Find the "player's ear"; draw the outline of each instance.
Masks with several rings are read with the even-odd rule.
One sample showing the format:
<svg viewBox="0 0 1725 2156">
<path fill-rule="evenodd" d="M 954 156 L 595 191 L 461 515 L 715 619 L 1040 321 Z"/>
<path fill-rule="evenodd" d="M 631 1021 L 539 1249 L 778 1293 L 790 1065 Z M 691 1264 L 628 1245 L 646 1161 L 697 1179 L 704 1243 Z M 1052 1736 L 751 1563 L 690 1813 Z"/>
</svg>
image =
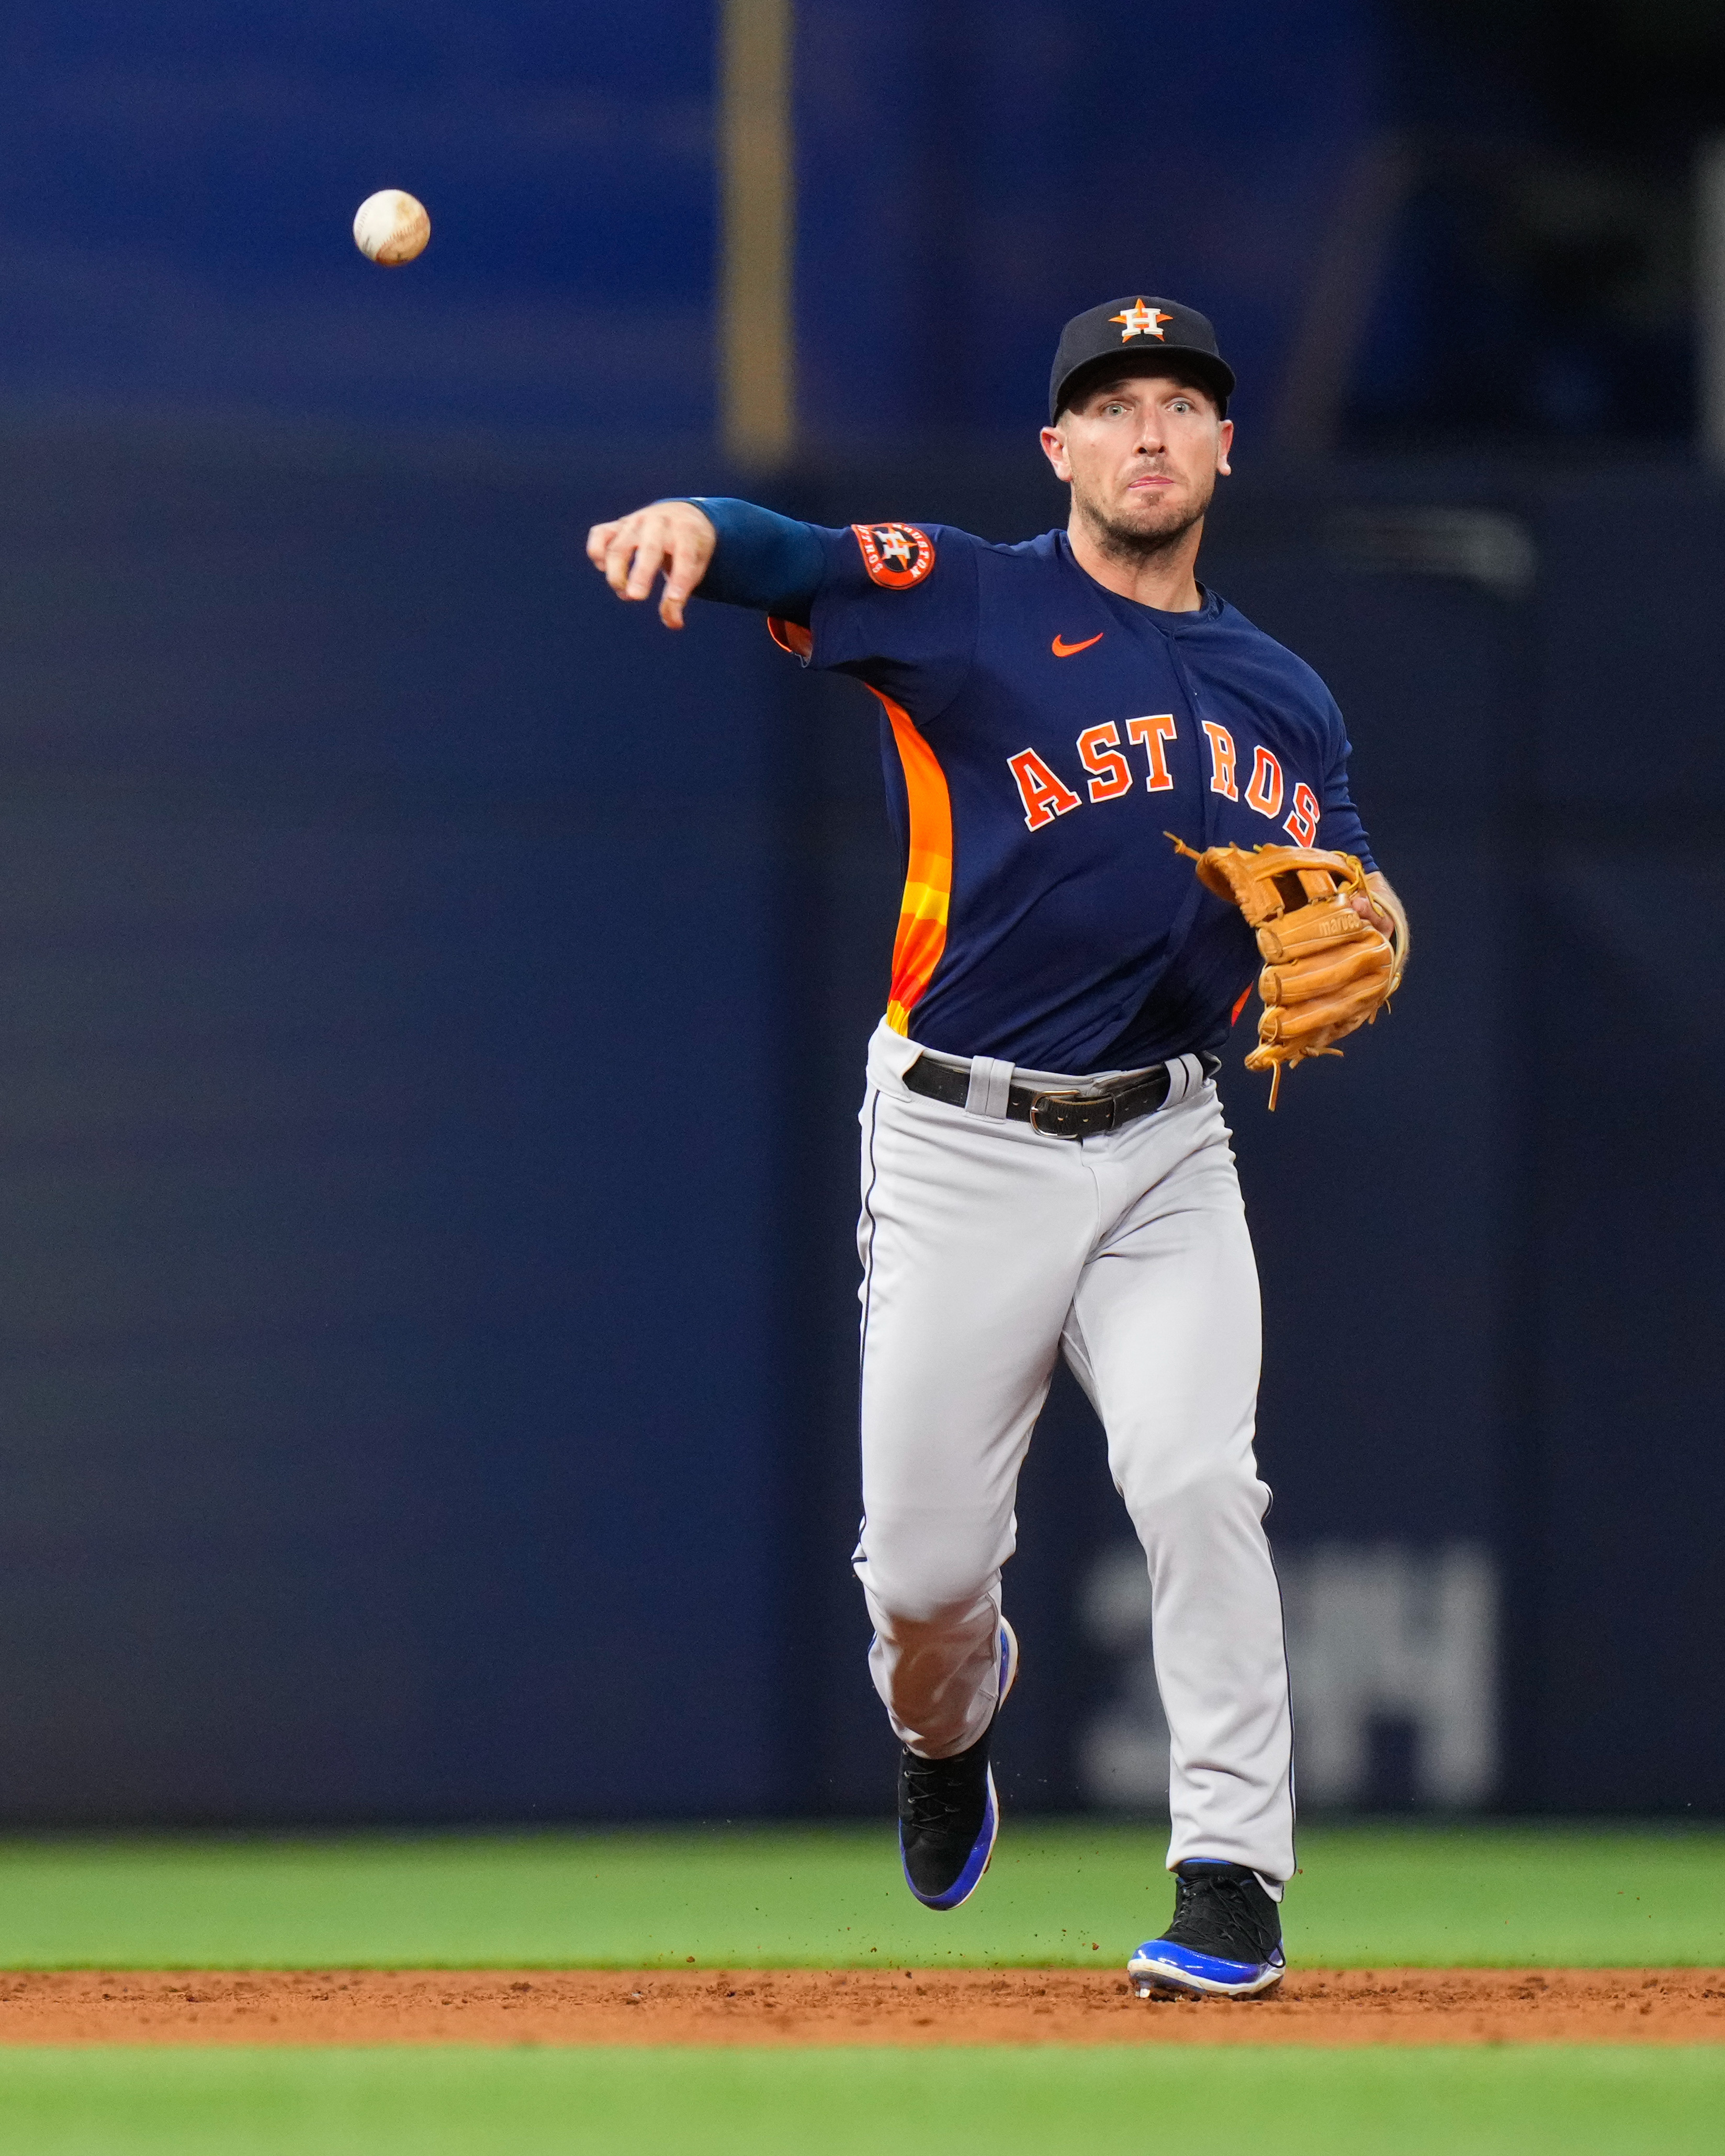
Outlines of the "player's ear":
<svg viewBox="0 0 1725 2156">
<path fill-rule="evenodd" d="M 1057 425 L 1043 428 L 1040 434 L 1041 445 L 1058 479 L 1063 481 L 1070 481 L 1071 475 L 1070 465 L 1067 459 L 1063 434 Z"/>
<path fill-rule="evenodd" d="M 1230 419 L 1223 419 L 1219 425 L 1219 444 L 1216 469 L 1219 475 L 1231 475 L 1230 455 L 1234 433 L 1234 423 Z"/>
</svg>

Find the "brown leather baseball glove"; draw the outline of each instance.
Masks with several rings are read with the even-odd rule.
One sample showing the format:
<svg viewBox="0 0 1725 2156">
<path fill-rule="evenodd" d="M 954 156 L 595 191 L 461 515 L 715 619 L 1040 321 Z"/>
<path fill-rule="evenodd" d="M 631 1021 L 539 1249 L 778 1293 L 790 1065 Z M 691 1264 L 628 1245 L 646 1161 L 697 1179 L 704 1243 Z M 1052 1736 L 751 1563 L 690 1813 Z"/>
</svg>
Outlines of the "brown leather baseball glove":
<svg viewBox="0 0 1725 2156">
<path fill-rule="evenodd" d="M 1330 1045 L 1369 1022 L 1399 986 L 1405 955 L 1405 934 L 1398 918 L 1394 941 L 1363 916 L 1352 902 L 1358 894 L 1387 912 L 1381 894 L 1372 891 L 1358 857 L 1317 849 L 1268 844 L 1248 850 L 1230 844 L 1198 853 L 1174 837 L 1177 850 L 1195 860 L 1197 875 L 1209 890 L 1235 904 L 1254 932 L 1266 963 L 1257 983 L 1265 1007 L 1259 1023 L 1259 1045 L 1245 1060 L 1248 1070 L 1272 1071 L 1270 1107 L 1275 1109 L 1282 1068 L 1311 1056 L 1342 1052 Z"/>
</svg>

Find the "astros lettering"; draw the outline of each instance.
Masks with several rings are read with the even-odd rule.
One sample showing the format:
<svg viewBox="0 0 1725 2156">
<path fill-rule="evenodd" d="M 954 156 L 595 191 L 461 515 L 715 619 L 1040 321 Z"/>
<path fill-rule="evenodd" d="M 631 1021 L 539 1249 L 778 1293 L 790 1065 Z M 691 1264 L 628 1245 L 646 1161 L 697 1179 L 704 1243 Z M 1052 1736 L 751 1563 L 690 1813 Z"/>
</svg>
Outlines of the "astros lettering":
<svg viewBox="0 0 1725 2156">
<path fill-rule="evenodd" d="M 1034 833 L 1086 803 L 1082 796 L 1064 783 L 1045 758 L 1033 747 L 1012 753 L 1006 761 L 1022 803 L 1025 826 Z M 1117 799 L 1132 791 L 1136 781 L 1122 746 L 1120 724 L 1110 721 L 1086 727 L 1076 738 L 1076 754 L 1089 777 L 1086 791 L 1093 803 Z M 1179 738 L 1177 721 L 1170 712 L 1131 718 L 1124 722 L 1126 742 L 1143 748 L 1147 767 L 1144 785 L 1151 792 L 1170 790 L 1175 784 L 1167 761 L 1166 747 Z M 1245 795 L 1245 805 L 1269 820 L 1276 820 L 1284 799 L 1286 781 L 1281 761 L 1269 748 L 1257 744 L 1252 752 L 1252 775 Z M 1232 734 L 1221 725 L 1206 721 L 1202 728 L 1209 746 L 1210 789 L 1232 800 L 1240 798 L 1235 774 L 1239 761 Z M 1310 785 L 1301 780 L 1291 789 L 1292 810 L 1281 824 L 1296 844 L 1311 845 L 1317 836 L 1320 812 L 1317 798 Z"/>
</svg>

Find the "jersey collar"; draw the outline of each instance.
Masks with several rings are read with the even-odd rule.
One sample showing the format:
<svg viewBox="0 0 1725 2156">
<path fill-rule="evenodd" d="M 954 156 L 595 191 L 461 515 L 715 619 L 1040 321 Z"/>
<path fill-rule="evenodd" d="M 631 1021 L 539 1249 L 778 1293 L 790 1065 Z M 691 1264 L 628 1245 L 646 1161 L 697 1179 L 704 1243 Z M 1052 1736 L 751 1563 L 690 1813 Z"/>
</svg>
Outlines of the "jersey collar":
<svg viewBox="0 0 1725 2156">
<path fill-rule="evenodd" d="M 1096 593 L 1168 634 L 1178 634 L 1218 618 L 1224 604 L 1219 595 L 1199 581 L 1200 604 L 1197 609 L 1176 611 L 1159 609 L 1123 596 L 1099 583 L 1077 561 L 1065 530 L 1057 526 L 1052 535 L 1062 560 Z"/>
</svg>

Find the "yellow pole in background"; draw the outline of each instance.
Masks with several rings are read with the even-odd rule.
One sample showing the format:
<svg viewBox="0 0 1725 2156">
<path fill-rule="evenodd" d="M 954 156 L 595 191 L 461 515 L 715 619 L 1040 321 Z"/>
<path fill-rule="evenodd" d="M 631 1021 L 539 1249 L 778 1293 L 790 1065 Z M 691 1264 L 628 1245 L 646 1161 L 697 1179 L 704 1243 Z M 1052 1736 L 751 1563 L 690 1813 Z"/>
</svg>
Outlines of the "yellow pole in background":
<svg viewBox="0 0 1725 2156">
<path fill-rule="evenodd" d="M 794 141 L 791 100 L 793 0 L 720 0 L 718 151 L 721 180 L 721 238 L 719 363 L 721 439 L 728 456 L 741 466 L 769 471 L 788 465 L 794 450 L 796 383 L 793 286 L 794 230 Z"/>
</svg>

